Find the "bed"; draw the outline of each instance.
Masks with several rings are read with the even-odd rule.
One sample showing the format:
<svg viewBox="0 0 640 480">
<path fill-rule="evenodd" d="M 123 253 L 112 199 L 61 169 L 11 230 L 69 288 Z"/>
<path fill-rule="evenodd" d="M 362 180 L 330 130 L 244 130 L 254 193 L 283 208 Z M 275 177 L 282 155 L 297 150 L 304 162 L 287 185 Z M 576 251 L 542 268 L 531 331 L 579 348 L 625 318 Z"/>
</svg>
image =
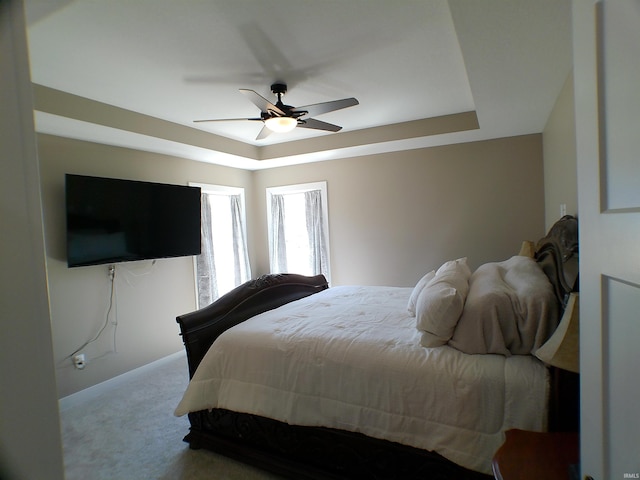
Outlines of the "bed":
<svg viewBox="0 0 640 480">
<path fill-rule="evenodd" d="M 209 306 L 177 318 L 186 348 L 191 381 L 175 413 L 189 416 L 191 428 L 185 439 L 192 448 L 207 448 L 290 478 L 357 478 L 488 479 L 493 455 L 510 427 L 531 430 L 575 429 L 577 381 L 564 372 L 546 367 L 531 354 L 554 332 L 567 294 L 577 288 L 577 220 L 566 215 L 534 246 L 536 251 L 469 270 L 464 258 L 452 260 L 429 272 L 414 287 L 342 286 L 329 288 L 323 275 L 309 277 L 293 274 L 266 275 L 238 287 Z M 524 301 L 504 300 L 504 292 L 497 296 L 491 282 L 512 291 L 524 288 L 532 296 L 530 285 L 539 282 L 542 290 Z M 516 302 L 524 312 L 506 322 L 503 310 Z"/>
</svg>

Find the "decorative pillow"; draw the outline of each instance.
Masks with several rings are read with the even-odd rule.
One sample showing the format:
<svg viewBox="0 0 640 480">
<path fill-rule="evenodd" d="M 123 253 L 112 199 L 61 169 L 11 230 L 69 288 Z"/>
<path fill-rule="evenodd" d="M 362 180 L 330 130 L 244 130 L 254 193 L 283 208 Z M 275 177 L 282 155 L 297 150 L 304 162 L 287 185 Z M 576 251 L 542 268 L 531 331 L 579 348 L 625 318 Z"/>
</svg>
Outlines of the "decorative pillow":
<svg viewBox="0 0 640 480">
<path fill-rule="evenodd" d="M 535 246 L 534 242 L 530 241 L 523 241 L 519 252 L 518 255 L 533 258 L 535 257 Z"/>
<path fill-rule="evenodd" d="M 469 278 L 471 274 L 465 257 L 447 262 L 440 267 L 434 277 L 420 293 L 416 303 L 417 328 L 423 332 L 421 342 L 424 347 L 434 347 L 444 345 L 451 337 L 463 309 L 465 299 L 469 290 Z"/>
<path fill-rule="evenodd" d="M 420 293 L 430 281 L 434 278 L 436 273 L 434 269 L 426 274 L 418 281 L 411 294 L 408 304 L 407 308 L 412 317 L 416 315 L 415 307 L 418 297 Z"/>
<path fill-rule="evenodd" d="M 469 282 L 469 291 L 463 311 L 449 344 L 456 349 L 472 354 L 481 354 L 494 353 L 509 356 L 513 354 L 530 354 L 542 345 L 550 336 L 558 325 L 560 306 L 555 296 L 552 285 L 537 263 L 531 258 L 523 256 L 515 256 L 503 262 L 484 264 L 473 273 Z"/>
</svg>

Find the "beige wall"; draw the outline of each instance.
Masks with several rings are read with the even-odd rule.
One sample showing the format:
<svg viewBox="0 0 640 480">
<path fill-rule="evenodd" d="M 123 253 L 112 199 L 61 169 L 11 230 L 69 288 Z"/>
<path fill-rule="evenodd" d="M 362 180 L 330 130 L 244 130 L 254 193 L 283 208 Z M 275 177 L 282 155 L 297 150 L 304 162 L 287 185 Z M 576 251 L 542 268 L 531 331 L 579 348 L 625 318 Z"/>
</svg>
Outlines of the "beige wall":
<svg viewBox="0 0 640 480">
<path fill-rule="evenodd" d="M 57 367 L 58 393 L 62 397 L 183 349 L 175 316 L 195 309 L 194 277 L 191 257 L 124 263 L 116 266 L 116 301 L 113 307 L 118 319 L 116 345 L 118 353 L 114 355 L 114 325 L 109 325 L 99 340 L 83 349 L 89 363 L 84 370 L 76 370 L 67 356 L 93 337 L 105 322 L 110 298 L 110 286 L 106 265 L 67 269 L 65 252 L 64 173 L 71 173 L 179 184 L 186 184 L 190 181 L 244 187 L 250 186 L 251 172 L 149 153 L 44 135 L 40 135 L 38 147 L 41 165 L 45 236 L 55 363 Z M 247 201 L 251 201 L 251 191 L 247 189 Z"/>
<path fill-rule="evenodd" d="M 567 79 L 557 100 L 546 124 L 543 133 L 544 177 L 545 191 L 545 225 L 548 230 L 560 216 L 560 204 L 566 205 L 566 214 L 578 215 L 577 171 L 576 169 L 577 163 L 575 139 L 575 124 L 573 78 L 571 74 Z"/>
<path fill-rule="evenodd" d="M 328 181 L 328 198 L 332 280 L 334 285 L 343 284 L 413 285 L 425 272 L 452 258 L 467 256 L 472 267 L 488 261 L 505 259 L 519 251 L 522 240 L 540 238 L 544 233 L 544 195 L 541 135 L 526 136 L 309 164 L 254 172 L 254 193 L 256 212 L 263 212 L 256 221 L 254 242 L 256 261 L 254 270 L 262 273 L 268 270 L 267 242 L 258 240 L 266 237 L 265 188 L 275 186 L 324 180 Z"/>
</svg>

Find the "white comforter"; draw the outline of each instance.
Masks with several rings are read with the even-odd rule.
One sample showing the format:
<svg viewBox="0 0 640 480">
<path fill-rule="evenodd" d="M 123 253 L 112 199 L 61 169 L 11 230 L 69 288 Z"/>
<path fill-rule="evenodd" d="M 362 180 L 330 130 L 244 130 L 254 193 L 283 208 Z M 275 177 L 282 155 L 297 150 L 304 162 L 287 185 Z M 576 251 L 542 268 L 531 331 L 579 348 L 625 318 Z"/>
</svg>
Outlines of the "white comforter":
<svg viewBox="0 0 640 480">
<path fill-rule="evenodd" d="M 504 439 L 504 430 L 511 428 L 543 430 L 546 422 L 547 373 L 542 364 L 532 356 L 469 355 L 449 347 L 425 348 L 420 345 L 420 334 L 406 309 L 411 288 L 345 286 L 332 288 L 257 316 L 229 330 L 218 338 L 201 363 L 175 412 L 179 416 L 193 411 L 222 408 L 265 416 L 291 424 L 330 427 L 356 432 L 436 452 L 462 466 L 486 473 L 491 473 L 491 458 Z"/>
</svg>

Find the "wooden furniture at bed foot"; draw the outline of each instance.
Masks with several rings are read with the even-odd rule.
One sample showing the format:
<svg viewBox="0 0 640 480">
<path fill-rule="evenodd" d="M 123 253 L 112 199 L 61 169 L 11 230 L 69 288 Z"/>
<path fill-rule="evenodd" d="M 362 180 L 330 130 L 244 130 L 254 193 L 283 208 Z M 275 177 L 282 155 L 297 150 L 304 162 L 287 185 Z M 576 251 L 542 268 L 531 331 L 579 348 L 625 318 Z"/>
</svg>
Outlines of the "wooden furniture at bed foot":
<svg viewBox="0 0 640 480">
<path fill-rule="evenodd" d="M 533 432 L 514 429 L 506 432 L 506 440 L 502 447 L 497 451 L 493 459 L 493 471 L 496 480 L 573 480 L 572 469 L 579 461 L 579 434 L 571 432 L 555 432 L 549 433 Z"/>
</svg>

